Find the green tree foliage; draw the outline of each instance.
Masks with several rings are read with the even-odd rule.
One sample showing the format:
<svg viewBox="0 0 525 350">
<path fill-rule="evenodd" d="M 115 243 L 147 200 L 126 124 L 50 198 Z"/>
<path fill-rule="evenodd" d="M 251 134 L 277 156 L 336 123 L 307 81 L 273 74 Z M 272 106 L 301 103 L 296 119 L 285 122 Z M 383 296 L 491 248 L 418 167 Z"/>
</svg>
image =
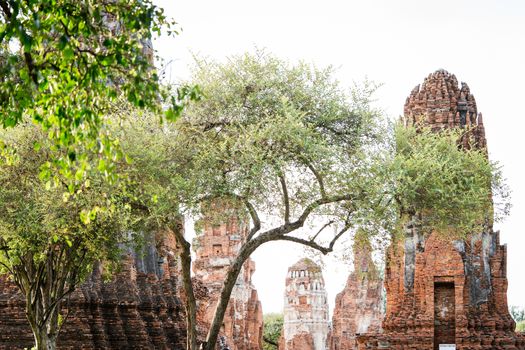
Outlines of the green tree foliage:
<svg viewBox="0 0 525 350">
<path fill-rule="evenodd" d="M 346 93 L 333 78 L 333 69 L 318 69 L 302 63 L 292 66 L 265 53 L 231 57 L 226 63 L 202 60 L 197 61 L 190 84 L 200 86 L 205 97 L 200 103 L 190 106 L 176 123 L 156 127 L 142 117 L 143 123 L 131 121 L 124 124 L 119 138 L 125 153 L 133 158 L 132 165 L 123 167 L 135 205 L 131 206 L 139 224 L 173 231 L 182 249 L 181 253 L 188 322 L 188 349 L 196 349 L 195 326 L 195 304 L 191 281 L 191 244 L 173 225 L 180 221 L 178 213 L 189 212 L 198 215 L 203 205 L 215 200 L 233 201 L 240 214 L 251 218 L 251 228 L 228 272 L 204 349 L 213 349 L 233 287 L 244 262 L 261 245 L 270 241 L 284 240 L 304 245 L 325 254 L 331 252 L 339 239 L 358 230 L 370 234 L 397 233 L 409 214 L 426 213 L 421 225 L 427 229 L 436 228 L 444 235 L 462 236 L 482 224 L 491 208 L 491 182 L 495 190 L 501 187 L 501 177 L 496 166 L 489 162 L 483 150 L 459 150 L 460 131 L 434 133 L 424 128 L 386 128 L 380 112 L 371 106 L 372 84 L 365 84 Z"/>
<path fill-rule="evenodd" d="M 283 327 L 283 315 L 279 313 L 270 313 L 264 315 L 263 319 L 264 323 L 263 338 L 263 350 L 278 350 L 279 339 L 281 335 Z"/>
<path fill-rule="evenodd" d="M 394 201 L 396 215 L 402 219 L 397 222 L 401 224 L 418 213 L 419 223 L 425 231 L 436 230 L 442 235 L 452 237 L 460 237 L 473 232 L 479 232 L 487 220 L 499 219 L 508 212 L 508 191 L 503 180 L 501 170 L 497 163 L 489 161 L 485 150 L 474 147 L 467 149 L 458 146 L 460 140 L 469 135 L 469 129 L 460 129 L 433 131 L 427 127 L 408 127 L 398 124 L 395 129 L 395 146 L 394 157 L 388 171 L 387 178 L 393 178 L 391 197 Z M 502 201 L 496 209 L 503 209 L 494 213 L 493 206 L 493 193 Z"/>
<path fill-rule="evenodd" d="M 521 308 L 517 306 L 511 306 L 509 309 L 510 313 L 514 320 L 518 323 L 524 321 L 525 321 L 525 309 Z"/>
<path fill-rule="evenodd" d="M 516 323 L 516 331 L 519 332 L 525 332 L 525 309 L 521 308 L 517 306 L 511 306 L 509 309 L 511 315 L 515 321 Z"/>
<path fill-rule="evenodd" d="M 0 168 L 0 274 L 8 274 L 24 297 L 26 304 L 26 315 L 34 335 L 37 349 L 55 349 L 57 337 L 65 317 L 60 316 L 61 306 L 91 270 L 95 261 L 105 261 L 107 269 L 120 258 L 119 244 L 129 239 L 124 235 L 129 210 L 123 202 L 119 187 L 109 184 L 100 172 L 94 171 L 82 187 L 76 190 L 74 200 L 68 199 L 67 183 L 59 178 L 55 187 L 40 179 L 40 165 L 62 155 L 52 145 L 43 132 L 36 126 L 24 123 L 8 131 L 1 131 L 0 139 L 10 150 L 2 153 L 3 164 Z M 37 152 L 34 148 L 35 143 L 41 144 Z"/>
<path fill-rule="evenodd" d="M 64 152 L 44 165 L 43 171 L 48 177 L 52 175 L 51 169 L 57 170 L 71 184 L 78 186 L 78 175 L 82 175 L 88 162 L 86 150 L 95 150 L 105 161 L 98 166 L 102 172 L 110 172 L 112 160 L 120 156 L 118 145 L 107 133 L 107 120 L 104 116 L 113 109 L 117 98 L 127 99 L 134 106 L 160 112 L 167 106 L 165 116 L 169 119 L 175 119 L 180 113 L 186 98 L 195 97 L 195 91 L 188 88 L 181 89 L 174 97 L 161 87 L 158 76 L 153 64 L 152 36 L 165 28 L 169 34 L 175 33 L 174 22 L 166 18 L 162 9 L 157 7 L 149 0 L 0 0 L 0 39 L 0 124 L 5 128 L 30 120 L 40 125 L 57 147 L 64 148 Z"/>
</svg>

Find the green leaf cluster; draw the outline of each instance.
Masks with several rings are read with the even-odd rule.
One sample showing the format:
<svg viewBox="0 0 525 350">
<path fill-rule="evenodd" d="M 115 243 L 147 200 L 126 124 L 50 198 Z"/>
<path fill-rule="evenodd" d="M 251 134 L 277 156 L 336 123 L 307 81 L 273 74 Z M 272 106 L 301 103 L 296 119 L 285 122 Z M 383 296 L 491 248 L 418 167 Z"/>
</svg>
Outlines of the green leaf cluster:
<svg viewBox="0 0 525 350">
<path fill-rule="evenodd" d="M 82 176 L 88 163 L 87 154 L 98 153 L 97 157 L 102 159 L 98 167 L 101 172 L 109 174 L 113 171 L 112 161 L 122 156 L 118 142 L 108 134 L 106 115 L 112 113 L 119 100 L 126 100 L 135 107 L 142 108 L 165 114 L 169 120 L 176 120 L 187 100 L 198 97 L 197 88 L 183 88 L 175 95 L 162 86 L 153 63 L 154 52 L 151 46 L 153 35 L 159 35 L 164 28 L 170 33 L 177 33 L 175 23 L 166 17 L 162 9 L 156 6 L 149 0 L 63 0 L 27 1 L 0 1 L 2 15 L 0 23 L 0 124 L 5 128 L 13 127 L 23 121 L 32 121 L 40 126 L 46 132 L 54 147 L 64 149 L 64 153 L 46 163 L 41 172 L 49 178 L 59 171 L 73 188 L 77 186 L 77 179 Z"/>
<path fill-rule="evenodd" d="M 178 143 L 182 146 L 198 191 L 203 196 L 213 197 L 233 194 L 249 200 L 273 214 L 283 215 L 281 177 L 286 182 L 289 194 L 290 214 L 295 216 L 314 198 L 321 196 L 333 196 L 343 193 L 358 193 L 362 188 L 361 183 L 345 181 L 350 174 L 355 174 L 365 161 L 366 147 L 379 137 L 378 128 L 379 112 L 371 107 L 369 98 L 374 88 L 370 85 L 346 92 L 334 78 L 332 68 L 320 69 L 301 62 L 295 65 L 291 65 L 262 51 L 252 54 L 230 57 L 227 63 L 197 59 L 192 78 L 187 85 L 199 85 L 205 98 L 200 102 L 189 107 L 177 124 L 178 132 Z"/>
<path fill-rule="evenodd" d="M 279 348 L 269 342 L 278 344 L 282 333 L 283 327 L 283 315 L 279 313 L 267 313 L 269 314 L 264 314 L 263 319 L 264 328 L 263 329 L 263 350 L 275 350 Z"/>
<path fill-rule="evenodd" d="M 8 273 L 20 286 L 33 283 L 44 283 L 48 278 L 57 284 L 62 283 L 75 287 L 89 274 L 95 261 L 118 262 L 121 255 L 120 244 L 129 241 L 125 228 L 128 226 L 129 208 L 122 196 L 121 185 L 111 184 L 97 171 L 90 167 L 85 170 L 90 172 L 89 179 L 71 193 L 64 177 L 55 177 L 57 183 L 53 185 L 41 177 L 40 165 L 64 155 L 62 151 L 58 151 L 52 147 L 52 143 L 40 129 L 30 124 L 22 124 L 10 130 L 0 132 L 0 140 L 12 150 L 11 162 L 0 165 L 0 273 Z M 46 266 L 46 274 L 38 275 L 38 271 Z M 34 146 L 37 142 L 40 145 L 37 152 Z"/>
<path fill-rule="evenodd" d="M 467 129 L 447 129 L 436 131 L 427 127 L 417 126 L 408 127 L 398 124 L 395 129 L 395 152 L 390 171 L 394 176 L 394 200 L 402 222 L 418 216 L 418 222 L 426 231 L 435 230 L 445 236 L 460 237 L 473 232 L 478 232 L 487 224 L 492 224 L 494 216 L 492 194 L 502 194 L 505 199 L 509 197 L 503 181 L 500 168 L 496 163 L 489 161 L 485 150 L 474 147 L 466 148 L 461 146 L 461 140 L 469 135 Z"/>
<path fill-rule="evenodd" d="M 291 65 L 264 52 L 231 57 L 226 63 L 198 59 L 188 85 L 199 85 L 204 99 L 188 107 L 176 123 L 159 125 L 152 123 L 155 115 L 142 115 L 118 126 L 115 132 L 125 152 L 133 161 L 120 170 L 126 175 L 131 195 L 137 202 L 137 223 L 159 227 L 183 211 L 200 212 L 201 204 L 207 200 L 219 197 L 235 198 L 242 203 L 251 203 L 257 211 L 277 222 L 299 216 L 308 205 L 322 198 L 346 198 L 330 205 L 316 205 L 310 222 L 313 226 L 323 220 L 339 225 L 350 223 L 353 231 L 365 236 L 383 235 L 385 242 L 398 233 L 406 222 L 417 214 L 424 232 L 435 230 L 446 237 L 460 237 L 480 229 L 492 220 L 497 207 L 493 206 L 493 195 L 500 194 L 505 209 L 509 199 L 500 167 L 488 160 L 485 149 L 464 149 L 458 145 L 466 130 L 445 130 L 437 132 L 425 128 L 388 125 L 380 112 L 371 105 L 374 84 L 366 83 L 346 92 L 333 77 L 333 69 L 319 69 L 303 63 Z M 311 239 L 315 234 L 306 224 L 302 231 Z M 239 205 L 239 216 L 244 218 L 248 209 Z M 225 214 L 217 211 L 219 221 Z"/>
</svg>

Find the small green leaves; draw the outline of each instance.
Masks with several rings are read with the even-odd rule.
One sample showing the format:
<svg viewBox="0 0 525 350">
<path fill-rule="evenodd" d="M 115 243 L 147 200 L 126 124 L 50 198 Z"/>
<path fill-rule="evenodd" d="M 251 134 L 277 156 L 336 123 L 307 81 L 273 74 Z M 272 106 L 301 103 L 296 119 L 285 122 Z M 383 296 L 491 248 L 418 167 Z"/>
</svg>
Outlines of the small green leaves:
<svg viewBox="0 0 525 350">
<path fill-rule="evenodd" d="M 58 49 L 62 51 L 65 49 L 67 44 L 68 44 L 69 40 L 69 38 L 65 35 L 61 35 L 58 42 Z"/>
<path fill-rule="evenodd" d="M 75 58 L 75 53 L 74 49 L 70 46 L 68 44 L 63 50 L 63 56 L 66 61 L 69 61 Z"/>
<path fill-rule="evenodd" d="M 399 125 L 395 129 L 396 153 L 391 166 L 391 171 L 395 179 L 395 192 L 401 215 L 420 213 L 423 219 L 421 223 L 427 230 L 434 229 L 445 235 L 460 236 L 480 230 L 486 220 L 493 220 L 492 207 L 492 194 L 499 191 L 502 185 L 501 178 L 497 177 L 497 166 L 488 160 L 485 149 L 464 149 L 458 146 L 459 139 L 469 136 L 461 134 L 466 130 L 444 130 L 436 133 L 427 128 L 404 127 Z"/>
<path fill-rule="evenodd" d="M 108 4 L 90 1 L 65 0 L 59 3 L 55 1 L 12 1 L 13 13 L 2 26 L 1 41 L 18 43 L 23 50 L 15 50 L 6 45 L 0 48 L 0 58 L 7 64 L 0 68 L 3 81 L 0 85 L 0 95 L 10 97 L 0 102 L 2 113 L 0 120 L 3 127 L 13 127 L 26 117 L 39 125 L 56 147 L 68 152 L 67 159 L 59 159 L 49 162 L 49 170 L 67 175 L 65 180 L 75 187 L 81 185 L 75 168 L 80 168 L 85 156 L 93 156 L 97 143 L 112 138 L 105 133 L 107 120 L 106 116 L 114 112 L 116 98 L 127 98 L 134 106 L 159 113 L 163 112 L 159 80 L 153 63 L 144 52 L 145 40 L 151 40 L 153 32 L 173 24 L 158 8 L 149 1 L 132 0 Z M 95 156 L 105 158 L 106 164 L 99 167 L 109 178 L 114 177 L 111 173 L 118 149 L 116 144 L 108 142 L 103 153 Z M 169 120 L 175 120 L 177 116 L 171 114 Z"/>
</svg>

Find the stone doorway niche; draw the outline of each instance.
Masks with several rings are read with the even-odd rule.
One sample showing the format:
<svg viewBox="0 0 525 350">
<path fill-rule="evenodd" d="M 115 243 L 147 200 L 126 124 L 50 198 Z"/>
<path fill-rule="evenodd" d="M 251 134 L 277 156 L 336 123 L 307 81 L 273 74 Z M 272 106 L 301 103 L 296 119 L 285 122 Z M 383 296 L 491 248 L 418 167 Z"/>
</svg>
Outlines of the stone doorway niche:
<svg viewBox="0 0 525 350">
<path fill-rule="evenodd" d="M 434 350 L 440 350 L 440 344 L 455 344 L 455 287 L 454 282 L 446 282 L 436 281 L 434 284 Z"/>
</svg>

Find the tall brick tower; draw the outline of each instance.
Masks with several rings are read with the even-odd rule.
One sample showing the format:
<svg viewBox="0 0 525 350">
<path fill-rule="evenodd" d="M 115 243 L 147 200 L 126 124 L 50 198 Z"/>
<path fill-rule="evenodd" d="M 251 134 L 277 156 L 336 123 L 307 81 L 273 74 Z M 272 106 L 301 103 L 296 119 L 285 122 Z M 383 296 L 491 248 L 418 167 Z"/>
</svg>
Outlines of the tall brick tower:
<svg viewBox="0 0 525 350">
<path fill-rule="evenodd" d="M 198 234 L 195 240 L 196 250 L 196 258 L 193 265 L 195 276 L 208 290 L 209 299 L 201 302 L 204 308 L 205 322 L 211 323 L 228 268 L 234 260 L 249 231 L 249 220 L 245 217 L 239 216 L 233 201 L 222 200 L 212 202 L 204 211 L 204 217 L 202 221 L 202 233 Z M 222 337 L 221 341 L 228 345 L 231 350 L 260 350 L 262 346 L 262 329 L 263 323 L 261 303 L 258 299 L 258 294 L 251 281 L 252 276 L 255 270 L 255 262 L 249 258 L 245 263 L 234 287 L 224 320 L 220 335 Z"/>
<path fill-rule="evenodd" d="M 499 244 L 499 232 L 493 231 L 492 225 L 488 224 L 483 231 L 472 233 L 466 240 L 444 241 L 435 232 L 428 236 L 422 234 L 417 226 L 409 224 L 405 229 L 405 238 L 393 243 L 387 253 L 387 260 L 385 285 L 387 292 L 387 305 L 382 334 L 366 334 L 359 337 L 359 349 L 416 349 L 420 350 L 449 349 L 471 349 L 502 350 L 525 349 L 525 340 L 514 332 L 515 323 L 509 314 L 507 305 L 506 246 Z M 467 85 L 463 82 L 460 87 L 455 76 L 443 70 L 439 70 L 427 77 L 421 86 L 416 86 L 406 101 L 404 111 L 406 123 L 422 122 L 434 129 L 462 127 L 470 129 L 475 140 L 476 147 L 487 147 L 481 114 L 477 114 L 476 102 Z"/>
<path fill-rule="evenodd" d="M 321 269 L 318 265 L 308 258 L 303 258 L 289 268 L 286 280 L 285 297 L 283 335 L 279 349 L 290 350 L 326 350 L 328 345 L 329 327 L 327 296 Z"/>
<path fill-rule="evenodd" d="M 360 237 L 358 232 L 353 244 L 354 264 L 354 270 L 349 276 L 346 284 L 343 290 L 338 294 L 336 298 L 332 321 L 332 330 L 330 342 L 330 350 L 348 350 L 357 349 L 356 334 L 371 332 L 378 332 L 381 327 L 381 322 L 384 316 L 382 311 L 383 297 L 382 299 L 383 283 L 380 274 L 372 258 L 372 248 L 370 242 L 364 237 Z"/>
</svg>

